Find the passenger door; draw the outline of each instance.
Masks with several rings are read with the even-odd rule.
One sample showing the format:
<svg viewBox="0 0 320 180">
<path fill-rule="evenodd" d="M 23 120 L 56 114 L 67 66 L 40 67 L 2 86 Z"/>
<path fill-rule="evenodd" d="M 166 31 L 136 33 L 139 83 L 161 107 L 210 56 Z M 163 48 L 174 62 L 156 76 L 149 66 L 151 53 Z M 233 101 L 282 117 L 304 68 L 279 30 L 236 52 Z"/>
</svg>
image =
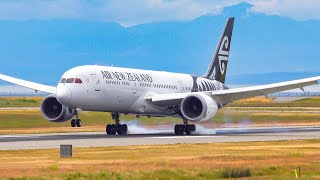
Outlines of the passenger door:
<svg viewBox="0 0 320 180">
<path fill-rule="evenodd" d="M 178 81 L 178 88 L 179 88 L 181 93 L 184 93 L 185 92 L 185 88 L 183 82 L 182 81 Z"/>
<path fill-rule="evenodd" d="M 96 74 L 91 74 L 92 79 L 94 84 L 94 89 L 97 93 L 97 91 L 101 91 L 101 84 L 99 78 Z"/>
</svg>

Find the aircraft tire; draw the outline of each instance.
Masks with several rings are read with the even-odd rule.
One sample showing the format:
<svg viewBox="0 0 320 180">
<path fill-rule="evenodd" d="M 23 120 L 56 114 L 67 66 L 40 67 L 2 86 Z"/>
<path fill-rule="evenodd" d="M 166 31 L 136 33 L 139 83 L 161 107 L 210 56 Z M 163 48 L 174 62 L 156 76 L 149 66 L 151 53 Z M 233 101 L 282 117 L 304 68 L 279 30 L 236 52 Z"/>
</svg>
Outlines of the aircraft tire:
<svg viewBox="0 0 320 180">
<path fill-rule="evenodd" d="M 184 131 L 184 125 L 178 124 L 176 126 L 175 124 L 175 129 L 174 130 L 176 135 L 183 135 Z"/>
<path fill-rule="evenodd" d="M 71 127 L 75 127 L 76 125 L 76 121 L 77 120 L 73 119 L 71 121 Z"/>
<path fill-rule="evenodd" d="M 111 135 L 112 134 L 111 129 L 111 125 L 109 123 L 106 127 L 106 133 L 107 135 Z"/>
<path fill-rule="evenodd" d="M 186 125 L 185 126 L 185 131 L 187 135 L 192 135 L 190 134 L 196 130 L 196 128 L 194 124 L 192 124 L 188 125 L 190 124 Z"/>
<path fill-rule="evenodd" d="M 122 127 L 122 134 L 126 135 L 128 132 L 128 128 L 126 124 L 123 124 Z"/>
<path fill-rule="evenodd" d="M 191 125 L 185 125 L 185 129 L 186 135 L 191 135 L 192 127 Z"/>
<path fill-rule="evenodd" d="M 117 126 L 114 124 L 113 123 L 110 127 L 111 131 L 111 134 L 114 135 L 117 133 Z"/>
<path fill-rule="evenodd" d="M 116 126 L 116 130 L 119 135 L 122 135 L 123 133 L 123 126 L 119 124 L 119 125 Z"/>
<path fill-rule="evenodd" d="M 120 123 L 117 127 L 117 133 L 120 135 L 126 135 L 128 131 L 128 128 L 126 124 L 122 124 L 121 126 Z"/>
<path fill-rule="evenodd" d="M 191 126 L 191 130 L 192 132 L 196 131 L 196 127 L 193 123 Z"/>
<path fill-rule="evenodd" d="M 79 119 L 76 120 L 76 125 L 77 127 L 81 127 L 82 125 L 82 121 Z"/>
</svg>

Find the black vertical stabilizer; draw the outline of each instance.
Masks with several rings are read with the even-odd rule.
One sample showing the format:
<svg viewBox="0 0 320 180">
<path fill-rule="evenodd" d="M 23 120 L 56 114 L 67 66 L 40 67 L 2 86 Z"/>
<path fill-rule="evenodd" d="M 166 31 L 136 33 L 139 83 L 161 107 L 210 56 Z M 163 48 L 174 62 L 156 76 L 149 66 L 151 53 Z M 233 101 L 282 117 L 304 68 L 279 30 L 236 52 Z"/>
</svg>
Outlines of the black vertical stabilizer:
<svg viewBox="0 0 320 180">
<path fill-rule="evenodd" d="M 206 73 L 203 77 L 210 79 L 219 81 L 219 82 L 223 83 L 225 82 L 227 67 L 229 57 L 231 42 L 233 28 L 234 22 L 234 17 L 232 17 L 228 19 L 221 37 L 216 49 L 213 57 L 208 69 Z"/>
</svg>

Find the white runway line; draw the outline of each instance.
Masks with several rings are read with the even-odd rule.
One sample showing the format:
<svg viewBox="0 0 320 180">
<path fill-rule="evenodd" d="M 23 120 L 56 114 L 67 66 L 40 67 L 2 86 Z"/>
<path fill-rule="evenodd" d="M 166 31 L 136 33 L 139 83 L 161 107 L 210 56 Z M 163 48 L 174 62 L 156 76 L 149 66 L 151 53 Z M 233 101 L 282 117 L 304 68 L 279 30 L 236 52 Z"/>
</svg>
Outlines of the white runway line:
<svg viewBox="0 0 320 180">
<path fill-rule="evenodd" d="M 148 137 L 146 138 L 157 139 L 181 139 L 196 138 L 218 138 L 227 137 L 225 136 L 162 136 L 160 137 Z"/>
<path fill-rule="evenodd" d="M 67 135 L 67 136 L 74 135 L 101 135 L 106 133 L 104 132 L 74 132 L 70 133 L 47 133 L 31 134 L 18 134 L 4 135 L 0 135 L 0 138 L 15 137 L 25 137 L 27 138 L 47 136 L 52 136 Z"/>
<path fill-rule="evenodd" d="M 19 135 L 1 135 L 0 138 L 18 138 L 25 137 L 27 136 Z"/>
</svg>

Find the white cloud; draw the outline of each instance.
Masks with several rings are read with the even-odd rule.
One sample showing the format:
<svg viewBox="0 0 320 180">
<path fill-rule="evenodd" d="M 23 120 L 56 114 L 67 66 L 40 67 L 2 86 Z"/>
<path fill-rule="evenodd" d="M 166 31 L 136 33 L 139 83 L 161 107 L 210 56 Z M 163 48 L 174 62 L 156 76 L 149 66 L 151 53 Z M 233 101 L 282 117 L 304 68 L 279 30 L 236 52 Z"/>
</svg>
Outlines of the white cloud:
<svg viewBox="0 0 320 180">
<path fill-rule="evenodd" d="M 117 0 L 113 1 L 110 1 L 109 6 L 105 6 L 105 13 L 110 13 L 115 19 L 123 24 L 137 24 L 155 21 L 182 20 L 188 20 L 193 19 L 206 14 L 219 14 L 222 10 L 224 6 L 232 4 L 233 1 L 225 1 L 221 2 L 216 0 L 197 0 L 199 1 L 191 0 L 180 0 L 176 1 L 172 0 L 140 0 L 136 1 Z"/>
<path fill-rule="evenodd" d="M 278 0 L 267 0 L 269 1 L 263 0 L 249 0 L 249 4 L 250 3 L 254 6 L 248 11 L 255 12 L 264 13 L 270 15 L 280 15 L 279 9 Z"/>
<path fill-rule="evenodd" d="M 221 12 L 224 7 L 234 4 L 240 0 L 229 0 L 225 1 L 215 0 L 140 0 L 0 0 L 0 19 L 12 19 L 16 20 L 37 19 L 85 19 L 103 21 L 115 21 L 125 25 L 129 25 L 138 24 L 156 21 L 185 20 L 193 19 L 206 14 L 217 14 Z"/>
<path fill-rule="evenodd" d="M 104 21 L 115 21 L 124 24 L 137 24 L 155 21 L 182 20 L 188 20 L 210 13 L 216 14 L 220 12 L 224 6 L 231 4 L 236 1 L 208 0 L 201 0 L 197 1 L 193 0 L 180 0 L 176 1 L 172 0 L 97 0 L 2 0 L 0 3 L 0 19 L 16 19 L 20 20 L 33 19 L 84 19 Z"/>
<path fill-rule="evenodd" d="M 248 2 L 253 4 L 254 6 L 251 10 L 251 12 L 256 12 L 265 13 L 271 15 L 277 15 L 290 17 L 299 20 L 303 20 L 320 19 L 320 1 L 318 0 L 248 0 Z"/>
<path fill-rule="evenodd" d="M 243 0 L 0 0 L 0 19 L 12 19 L 16 20 L 37 19 L 80 19 L 102 21 L 115 21 L 125 25 L 130 25 L 158 21 L 187 20 L 193 19 L 206 14 L 219 14 L 224 7 L 236 4 Z M 249 12 L 259 12 L 269 14 L 273 14 L 292 17 L 296 19 L 320 19 L 320 1 L 316 0 L 244 0 L 254 5 Z"/>
</svg>

